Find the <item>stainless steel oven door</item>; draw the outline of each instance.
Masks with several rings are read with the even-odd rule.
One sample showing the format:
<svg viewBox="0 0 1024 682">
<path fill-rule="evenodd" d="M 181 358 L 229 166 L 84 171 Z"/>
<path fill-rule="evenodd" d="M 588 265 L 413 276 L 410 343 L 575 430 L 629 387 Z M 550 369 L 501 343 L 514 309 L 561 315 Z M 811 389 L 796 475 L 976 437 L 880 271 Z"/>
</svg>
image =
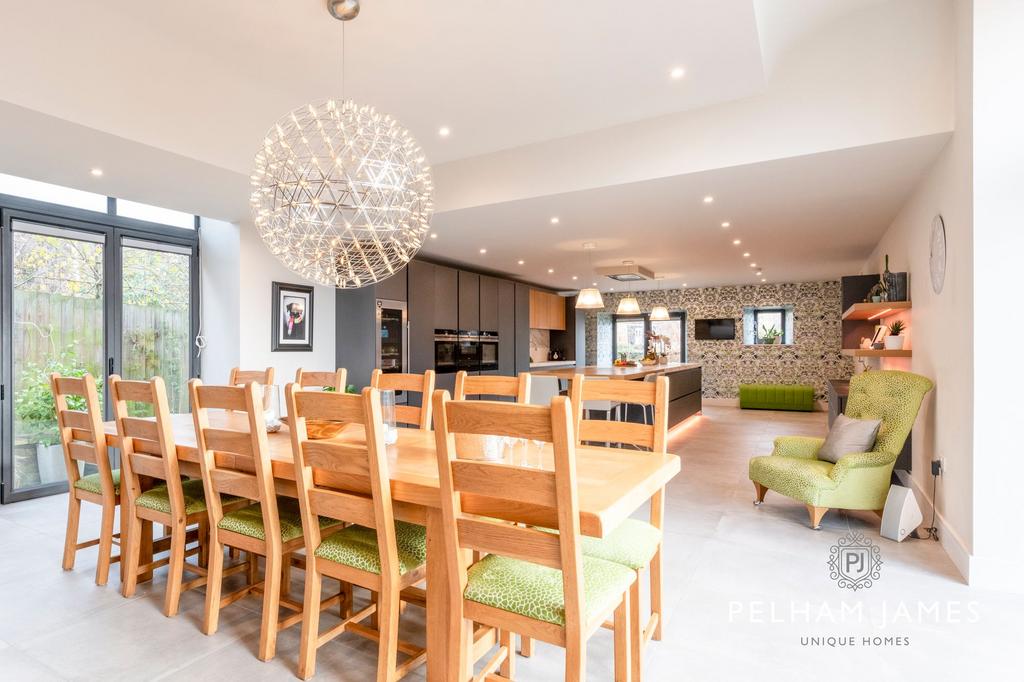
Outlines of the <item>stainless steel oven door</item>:
<svg viewBox="0 0 1024 682">
<path fill-rule="evenodd" d="M 480 362 L 479 366 L 481 371 L 489 371 L 498 369 L 498 341 L 481 341 L 480 346 Z"/>
</svg>

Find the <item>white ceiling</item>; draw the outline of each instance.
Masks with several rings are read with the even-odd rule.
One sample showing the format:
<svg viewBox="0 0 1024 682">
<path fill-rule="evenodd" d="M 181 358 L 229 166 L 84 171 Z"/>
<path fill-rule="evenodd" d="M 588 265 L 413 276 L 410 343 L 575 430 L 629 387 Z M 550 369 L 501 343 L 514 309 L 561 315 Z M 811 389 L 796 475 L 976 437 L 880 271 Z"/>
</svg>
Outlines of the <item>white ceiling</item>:
<svg viewBox="0 0 1024 682">
<path fill-rule="evenodd" d="M 557 2 L 511 0 L 416 2 L 405 0 L 364 0 L 360 17 L 346 25 L 345 94 L 396 116 L 418 139 L 434 164 L 748 96 L 764 86 L 756 21 L 751 0 L 646 0 L 635 8 L 616 0 Z M 322 0 L 182 0 L 160 3 L 125 0 L 63 4 L 2 0 L 0 14 L 8 27 L 0 44 L 0 63 L 18 67 L 0 69 L 0 97 L 12 103 L 248 175 L 259 140 L 276 120 L 307 102 L 338 96 L 341 90 L 341 23 L 329 16 Z M 679 82 L 669 80 L 669 70 L 679 64 L 690 74 Z M 436 134 L 442 124 L 453 130 L 446 140 Z"/>
<path fill-rule="evenodd" d="M 813 281 L 858 273 L 866 255 L 875 247 L 912 188 L 949 138 L 947 133 L 908 140 L 559 195 L 448 212 L 434 217 L 437 239 L 428 241 L 422 252 L 436 258 L 472 263 L 558 289 L 574 289 L 597 280 L 602 291 L 624 286 L 592 275 L 581 244 L 594 241 L 593 266 L 617 265 L 627 258 L 655 271 L 665 287 L 758 283 L 749 262 L 757 262 L 769 282 Z M 633 288 L 656 288 L 659 284 L 648 281 Z M 706 194 L 715 197 L 712 204 L 702 202 Z"/>
<path fill-rule="evenodd" d="M 649 0 L 632 4 L 614 0 L 446 0 L 442 2 L 364 0 L 361 16 L 347 27 L 346 94 L 395 115 L 419 138 L 435 168 L 439 213 L 433 218 L 439 240 L 428 242 L 423 253 L 567 289 L 588 282 L 582 242 L 597 241 L 596 265 L 632 260 L 691 286 L 755 281 L 740 254 L 748 248 L 770 281 L 822 279 L 856 272 L 953 129 L 951 4 L 934 0 Z M 327 16 L 322 0 L 182 0 L 165 4 L 122 0 L 61 4 L 0 0 L 5 34 L 0 47 L 0 130 L 0 171 L 245 223 L 251 158 L 268 126 L 297 105 L 340 93 L 340 23 Z M 676 65 L 686 67 L 686 77 L 674 82 L 667 73 Z M 94 165 L 106 169 L 100 180 L 87 174 Z M 442 124 L 453 130 L 446 140 L 436 134 Z M 700 202 L 705 193 L 717 197 L 710 207 Z"/>
</svg>

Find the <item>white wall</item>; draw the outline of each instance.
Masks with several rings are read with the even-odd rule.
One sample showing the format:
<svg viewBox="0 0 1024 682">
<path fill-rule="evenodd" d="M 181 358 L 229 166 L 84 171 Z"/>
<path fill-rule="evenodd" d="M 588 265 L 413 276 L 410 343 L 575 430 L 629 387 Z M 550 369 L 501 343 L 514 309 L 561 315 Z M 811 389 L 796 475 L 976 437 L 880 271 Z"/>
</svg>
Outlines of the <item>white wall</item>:
<svg viewBox="0 0 1024 682">
<path fill-rule="evenodd" d="M 974 365 L 974 549 L 970 577 L 972 585 L 1021 590 L 1020 567 L 1024 557 L 1024 539 L 1013 529 L 1020 514 L 1020 472 L 1024 450 L 1020 443 L 1020 387 L 1024 374 L 1012 351 L 1024 333 L 1024 322 L 1019 314 L 1024 233 L 1020 218 L 1024 213 L 1024 90 L 1021 86 L 1021 70 L 1024 65 L 1024 4 L 1017 0 L 978 0 L 974 7 L 974 165 L 974 312 L 972 322 L 966 322 L 976 334 Z M 994 329 L 1005 344 L 994 343 Z"/>
<path fill-rule="evenodd" d="M 201 355 L 201 379 L 207 383 L 222 383 L 226 381 L 231 368 L 239 365 L 240 336 L 237 312 L 240 308 L 240 237 L 238 225 L 229 222 L 203 218 L 200 230 L 201 290 L 201 333 L 206 340 L 206 346 Z"/>
<path fill-rule="evenodd" d="M 943 459 L 945 472 L 938 482 L 937 494 L 942 544 L 965 577 L 969 576 L 969 558 L 974 546 L 974 464 L 972 449 L 974 391 L 972 367 L 973 335 L 972 319 L 975 272 L 972 249 L 972 53 L 971 2 L 958 1 L 955 8 L 956 24 L 949 38 L 956 46 L 955 132 L 935 163 L 914 191 L 863 268 L 865 272 L 881 272 L 885 254 L 889 254 L 891 271 L 909 271 L 913 309 L 905 318 L 910 328 L 911 361 L 886 361 L 887 368 L 910 370 L 933 379 L 937 388 L 926 399 L 913 432 L 913 481 L 923 508 L 931 505 L 930 460 Z M 947 264 L 944 288 L 940 294 L 933 293 L 929 275 L 929 246 L 932 220 L 937 213 L 945 219 L 947 242 Z"/>
<path fill-rule="evenodd" d="M 286 268 L 267 250 L 251 222 L 240 224 L 240 271 L 239 304 L 237 308 L 239 336 L 239 365 L 246 369 L 257 369 L 270 366 L 276 367 L 275 381 L 282 386 L 293 380 L 297 367 L 318 370 L 333 370 L 335 366 L 335 291 L 333 287 L 315 286 L 313 300 L 313 352 L 271 352 L 271 290 L 273 281 L 310 284 Z"/>
</svg>

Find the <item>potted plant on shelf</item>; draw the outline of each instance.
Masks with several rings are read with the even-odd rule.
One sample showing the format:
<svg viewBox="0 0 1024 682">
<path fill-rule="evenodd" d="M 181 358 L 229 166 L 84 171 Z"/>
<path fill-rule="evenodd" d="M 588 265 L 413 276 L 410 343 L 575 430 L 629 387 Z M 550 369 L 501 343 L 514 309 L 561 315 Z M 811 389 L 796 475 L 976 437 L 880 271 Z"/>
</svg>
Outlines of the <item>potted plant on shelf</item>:
<svg viewBox="0 0 1024 682">
<path fill-rule="evenodd" d="M 902 350 L 905 337 L 901 335 L 905 328 L 904 321 L 896 320 L 888 326 L 889 335 L 885 337 L 884 341 L 886 350 Z"/>
<path fill-rule="evenodd" d="M 773 345 L 778 343 L 782 333 L 773 325 L 769 327 L 762 325 L 761 343 L 764 344 Z"/>
</svg>

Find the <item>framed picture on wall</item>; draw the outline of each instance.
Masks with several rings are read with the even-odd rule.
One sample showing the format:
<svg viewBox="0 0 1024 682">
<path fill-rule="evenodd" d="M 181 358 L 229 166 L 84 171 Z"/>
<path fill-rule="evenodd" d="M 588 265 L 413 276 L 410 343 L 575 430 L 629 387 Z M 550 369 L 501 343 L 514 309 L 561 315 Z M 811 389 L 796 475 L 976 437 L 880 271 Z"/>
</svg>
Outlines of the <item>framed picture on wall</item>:
<svg viewBox="0 0 1024 682">
<path fill-rule="evenodd" d="M 272 285 L 272 324 L 271 351 L 312 351 L 313 327 L 313 287 L 304 285 L 279 282 L 274 281 Z"/>
</svg>

